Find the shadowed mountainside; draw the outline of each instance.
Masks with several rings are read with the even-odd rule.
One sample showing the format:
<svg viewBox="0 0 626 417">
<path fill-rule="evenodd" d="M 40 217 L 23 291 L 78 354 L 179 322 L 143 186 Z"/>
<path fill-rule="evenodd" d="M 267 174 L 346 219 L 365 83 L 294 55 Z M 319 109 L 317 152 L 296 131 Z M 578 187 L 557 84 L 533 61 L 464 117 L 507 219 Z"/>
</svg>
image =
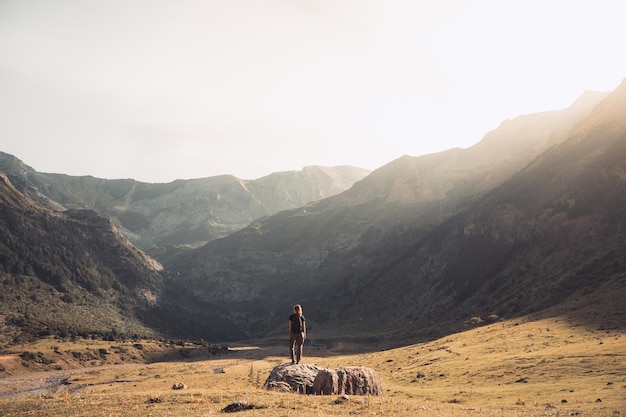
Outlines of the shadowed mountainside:
<svg viewBox="0 0 626 417">
<path fill-rule="evenodd" d="M 62 213 L 50 211 L 16 189 L 4 174 L 0 173 L 0 275 L 3 289 L 0 298 L 0 321 L 3 325 L 3 343 L 23 332 L 24 336 L 56 334 L 64 335 L 77 334 L 152 334 L 152 330 L 142 325 L 137 319 L 136 311 L 148 308 L 157 302 L 163 289 L 162 266 L 131 245 L 108 220 L 91 211 L 70 210 Z"/>
<path fill-rule="evenodd" d="M 189 293 L 182 293 L 175 283 L 175 278 L 165 272 L 160 264 L 132 245 L 109 220 L 90 210 L 71 209 L 63 212 L 51 210 L 32 199 L 14 187 L 6 175 L 0 171 L 0 304 L 0 344 L 14 343 L 46 335 L 96 337 L 114 339 L 118 337 L 149 336 L 232 339 L 244 336 L 217 312 L 197 305 Z"/>
<path fill-rule="evenodd" d="M 228 309 L 238 325 L 252 335 L 266 336 L 281 328 L 282 317 L 294 302 L 304 303 L 319 334 L 394 331 L 397 339 L 413 333 L 440 333 L 461 328 L 470 316 L 493 314 L 512 316 L 546 308 L 608 282 L 621 285 L 624 263 L 613 259 L 624 238 L 619 215 L 624 203 L 611 192 L 625 184 L 620 173 L 625 130 L 615 126 L 620 117 L 609 120 L 603 114 L 614 112 L 625 117 L 623 107 L 611 103 L 626 93 L 623 85 L 605 99 L 592 111 L 566 111 L 524 116 L 504 124 L 474 147 L 414 158 L 404 157 L 386 165 L 337 196 L 255 221 L 248 227 L 180 257 L 166 267 L 178 272 L 197 297 Z M 585 186 L 591 177 L 596 183 L 596 189 L 616 211 L 605 213 L 595 205 L 598 196 Z M 606 139 L 593 120 L 599 120 L 617 135 Z M 604 242 L 585 236 L 583 224 L 592 236 L 603 236 L 606 229 L 614 230 Z M 591 214 L 571 220 L 576 207 L 589 207 Z M 556 177 L 570 179 L 554 183 L 550 180 L 557 166 L 564 168 Z M 589 147 L 604 145 L 604 154 L 588 153 Z M 599 275 L 609 258 L 611 275 Z M 604 178 L 593 174 L 602 166 L 609 170 Z M 580 237 L 579 247 L 566 245 L 567 240 Z M 561 265 L 569 256 L 578 259 L 574 265 Z M 537 190 L 545 190 L 546 199 L 537 199 Z M 577 195 L 575 204 L 569 200 L 569 195 Z"/>
<path fill-rule="evenodd" d="M 420 329 L 433 324 L 461 324 L 464 318 L 493 314 L 510 317 L 537 311 L 569 302 L 580 308 L 600 302 L 607 305 L 596 307 L 603 311 L 616 301 L 612 295 L 626 287 L 626 257 L 623 252 L 626 242 L 626 84 L 624 83 L 570 131 L 566 141 L 550 149 L 501 186 L 489 193 L 475 205 L 425 234 L 408 230 L 394 238 L 403 245 L 395 245 L 398 255 L 394 255 L 392 244 L 376 259 L 380 261 L 367 283 L 355 277 L 366 276 L 366 268 L 356 268 L 348 281 L 344 281 L 328 294 L 347 287 L 351 291 L 346 299 L 355 300 L 371 294 L 370 303 L 358 305 L 344 305 L 342 310 L 397 328 L 408 321 Z M 577 316 L 577 320 L 586 321 L 585 316 Z"/>
<path fill-rule="evenodd" d="M 348 168 L 307 168 L 298 173 L 279 173 L 251 182 L 227 176 L 160 184 L 36 173 L 16 158 L 0 153 L 0 171 L 4 171 L 2 249 L 5 321 L 11 329 L 28 328 L 31 334 L 95 332 L 150 331 L 218 341 L 283 334 L 285 315 L 296 301 L 304 304 L 312 334 L 324 337 L 344 334 L 389 340 L 385 344 L 398 345 L 417 336 L 429 337 L 461 329 L 468 318 L 493 314 L 510 317 L 570 303 L 583 306 L 589 300 L 608 299 L 612 290 L 623 287 L 626 261 L 620 251 L 624 244 L 624 156 L 626 86 L 622 85 L 611 94 L 587 93 L 568 109 L 524 116 L 505 122 L 473 147 L 417 157 L 401 157 L 358 181 L 365 171 Z M 160 273 L 150 259 L 121 236 L 150 248 L 167 270 Z M 354 181 L 352 188 L 328 198 L 315 198 L 347 188 Z M 148 263 L 138 266 L 127 252 Z M 136 278 L 124 268 L 135 264 Z M 190 249 L 201 242 L 213 239 L 206 245 Z M 155 250 L 172 245 L 178 250 Z"/>
</svg>

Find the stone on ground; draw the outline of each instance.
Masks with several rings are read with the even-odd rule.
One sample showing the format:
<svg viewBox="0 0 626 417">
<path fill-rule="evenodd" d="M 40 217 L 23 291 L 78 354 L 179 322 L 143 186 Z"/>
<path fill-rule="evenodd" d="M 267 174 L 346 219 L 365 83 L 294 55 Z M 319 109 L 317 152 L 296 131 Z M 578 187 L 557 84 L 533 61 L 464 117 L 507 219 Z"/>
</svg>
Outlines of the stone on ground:
<svg viewBox="0 0 626 417">
<path fill-rule="evenodd" d="M 326 395 L 373 395 L 377 396 L 382 394 L 382 388 L 380 378 L 373 369 L 365 367 L 344 367 L 333 370 L 322 368 L 312 365 L 285 363 L 274 368 L 264 384 L 264 388 L 269 389 L 296 392 L 305 394 Z"/>
</svg>

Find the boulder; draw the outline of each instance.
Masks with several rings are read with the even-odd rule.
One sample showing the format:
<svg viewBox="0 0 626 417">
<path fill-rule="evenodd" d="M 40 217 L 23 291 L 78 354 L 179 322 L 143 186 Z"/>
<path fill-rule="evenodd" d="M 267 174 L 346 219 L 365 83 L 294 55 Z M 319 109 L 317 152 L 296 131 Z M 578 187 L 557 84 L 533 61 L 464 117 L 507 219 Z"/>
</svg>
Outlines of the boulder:
<svg viewBox="0 0 626 417">
<path fill-rule="evenodd" d="M 338 393 L 339 379 L 337 372 L 335 370 L 327 369 L 321 369 L 318 373 L 314 381 L 313 388 L 313 393 L 316 395 L 333 395 Z"/>
<path fill-rule="evenodd" d="M 319 395 L 333 395 L 337 394 L 350 395 L 373 395 L 377 396 L 382 394 L 382 387 L 379 376 L 373 369 L 365 367 L 345 367 L 334 370 L 324 369 L 319 372 L 314 382 L 313 393 Z"/>
<path fill-rule="evenodd" d="M 295 364 L 283 364 L 273 368 L 263 387 L 270 390 L 280 390 L 319 395 L 373 395 L 377 396 L 382 394 L 382 388 L 380 378 L 373 369 L 365 367 L 344 367 L 333 370 L 322 368 L 313 365 Z"/>
<path fill-rule="evenodd" d="M 294 364 L 286 363 L 277 366 L 273 369 L 264 384 L 263 387 L 267 389 L 275 389 L 276 386 L 284 386 L 284 384 L 276 384 L 280 382 L 288 384 L 291 388 L 291 391 L 300 393 L 309 394 L 313 392 L 313 385 L 318 372 L 322 369 L 314 365 L 302 364 Z"/>
<path fill-rule="evenodd" d="M 175 390 L 179 390 L 188 389 L 188 386 L 185 384 L 181 382 L 179 382 L 174 384 L 173 383 L 172 389 Z"/>
<path fill-rule="evenodd" d="M 281 381 L 272 381 L 268 383 L 266 388 L 269 390 L 280 392 L 292 392 L 292 388 L 291 387 L 288 383 Z"/>
<path fill-rule="evenodd" d="M 334 401 L 335 404 L 342 404 L 350 400 L 349 396 L 345 394 L 343 394 Z"/>
<path fill-rule="evenodd" d="M 382 387 L 380 379 L 376 372 L 373 369 L 365 367 L 345 367 L 337 369 L 338 379 L 338 394 L 357 395 L 371 395 L 378 396 L 382 394 Z"/>
</svg>

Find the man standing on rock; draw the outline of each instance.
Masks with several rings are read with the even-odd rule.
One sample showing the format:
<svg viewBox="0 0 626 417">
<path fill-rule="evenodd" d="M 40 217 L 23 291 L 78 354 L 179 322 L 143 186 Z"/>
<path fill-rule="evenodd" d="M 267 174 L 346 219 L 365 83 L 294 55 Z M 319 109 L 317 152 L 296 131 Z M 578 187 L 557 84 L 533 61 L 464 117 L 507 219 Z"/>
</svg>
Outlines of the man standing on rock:
<svg viewBox="0 0 626 417">
<path fill-rule="evenodd" d="M 302 307 L 298 304 L 293 307 L 293 312 L 289 317 L 289 324 L 288 322 L 290 336 L 289 341 L 290 353 L 292 364 L 299 363 L 301 359 L 304 341 L 306 338 L 306 329 L 305 318 L 302 313 Z"/>
</svg>

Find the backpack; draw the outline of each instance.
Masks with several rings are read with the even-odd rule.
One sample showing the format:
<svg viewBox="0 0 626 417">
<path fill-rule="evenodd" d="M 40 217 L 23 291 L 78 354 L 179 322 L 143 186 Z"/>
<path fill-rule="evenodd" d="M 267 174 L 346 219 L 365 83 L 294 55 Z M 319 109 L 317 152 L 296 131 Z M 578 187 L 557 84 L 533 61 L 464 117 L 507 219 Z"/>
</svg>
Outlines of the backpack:
<svg viewBox="0 0 626 417">
<path fill-rule="evenodd" d="M 303 323 L 304 317 L 299 316 L 296 314 L 292 314 L 290 318 L 291 322 L 292 322 L 291 331 L 294 333 L 298 333 L 302 332 L 303 328 L 302 321 Z"/>
</svg>

